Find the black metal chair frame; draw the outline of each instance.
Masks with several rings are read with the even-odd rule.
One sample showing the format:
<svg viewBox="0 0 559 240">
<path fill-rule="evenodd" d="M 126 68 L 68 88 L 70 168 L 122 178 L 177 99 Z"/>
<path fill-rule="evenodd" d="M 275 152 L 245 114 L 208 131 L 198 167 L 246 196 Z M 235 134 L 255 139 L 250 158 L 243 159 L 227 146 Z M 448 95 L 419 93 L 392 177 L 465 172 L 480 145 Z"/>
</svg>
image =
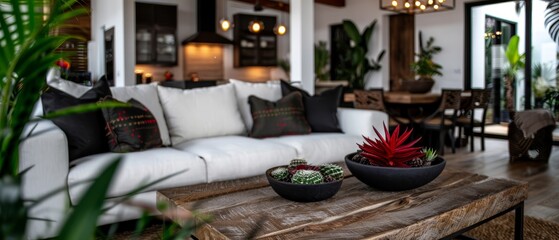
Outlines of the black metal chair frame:
<svg viewBox="0 0 559 240">
<path fill-rule="evenodd" d="M 473 152 L 474 150 L 474 138 L 473 127 L 481 127 L 481 133 L 480 138 L 482 151 L 486 150 L 485 149 L 485 133 L 486 117 L 488 106 L 490 101 L 491 93 L 491 89 L 471 89 L 471 95 L 470 100 L 467 106 L 462 106 L 462 111 L 461 116 L 466 117 L 470 120 L 469 124 L 465 124 L 459 121 L 457 122 L 458 128 L 458 139 L 462 139 L 462 128 L 464 128 L 464 131 L 469 130 L 470 134 L 469 137 L 470 147 L 470 151 Z M 481 121 L 475 121 L 475 109 L 482 109 L 482 116 Z"/>
<path fill-rule="evenodd" d="M 456 151 L 454 132 L 456 125 L 456 121 L 460 107 L 460 100 L 462 90 L 458 89 L 442 89 L 441 100 L 439 107 L 435 112 L 421 120 L 420 125 L 423 130 L 439 130 L 439 153 L 444 156 L 444 148 L 445 134 L 448 134 L 451 140 L 452 144 L 452 153 L 455 153 Z M 427 124 L 428 121 L 435 118 L 440 118 L 440 123 L 436 125 Z M 445 125 L 445 120 L 451 120 L 451 125 L 449 126 Z M 445 115 L 446 110 L 452 110 L 452 115 Z"/>
</svg>

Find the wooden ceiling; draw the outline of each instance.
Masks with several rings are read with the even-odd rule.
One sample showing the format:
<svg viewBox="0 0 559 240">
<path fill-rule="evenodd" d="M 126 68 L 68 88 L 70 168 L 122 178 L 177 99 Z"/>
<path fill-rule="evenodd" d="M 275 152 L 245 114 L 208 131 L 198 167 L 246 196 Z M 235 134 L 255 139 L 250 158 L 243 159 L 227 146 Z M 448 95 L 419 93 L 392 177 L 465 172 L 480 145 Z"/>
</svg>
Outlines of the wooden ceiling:
<svg viewBox="0 0 559 240">
<path fill-rule="evenodd" d="M 268 8 L 286 12 L 289 12 L 289 3 L 286 3 L 282 1 L 272 0 L 233 0 L 235 1 L 247 3 L 252 4 L 260 3 L 264 8 Z M 317 3 L 338 7 L 345 7 L 345 0 L 315 0 L 315 3 Z"/>
</svg>

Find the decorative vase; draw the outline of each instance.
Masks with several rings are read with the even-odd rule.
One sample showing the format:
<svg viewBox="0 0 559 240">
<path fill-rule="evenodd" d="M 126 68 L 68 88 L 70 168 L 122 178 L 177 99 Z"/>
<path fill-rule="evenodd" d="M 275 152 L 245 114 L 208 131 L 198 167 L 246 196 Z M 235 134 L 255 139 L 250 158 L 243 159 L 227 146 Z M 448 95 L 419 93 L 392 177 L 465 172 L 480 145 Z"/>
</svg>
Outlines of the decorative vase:
<svg viewBox="0 0 559 240">
<path fill-rule="evenodd" d="M 406 80 L 402 81 L 402 85 L 405 87 L 408 92 L 413 93 L 425 93 L 430 92 L 435 82 L 432 78 L 421 78 L 417 80 Z"/>
<path fill-rule="evenodd" d="M 275 192 L 279 195 L 284 198 L 292 201 L 303 202 L 312 202 L 321 201 L 329 198 L 335 195 L 339 190 L 342 184 L 343 179 L 341 180 L 330 182 L 315 184 L 297 184 L 289 182 L 280 181 L 271 177 L 271 172 L 277 168 L 284 167 L 288 166 L 278 166 L 267 170 L 266 172 L 266 176 L 270 185 Z"/>
<path fill-rule="evenodd" d="M 432 162 L 430 166 L 405 168 L 393 167 L 386 167 L 367 165 L 351 160 L 356 153 L 351 153 L 345 157 L 346 164 L 351 173 L 360 181 L 376 189 L 388 191 L 400 191 L 412 189 L 422 186 L 430 182 L 440 175 L 446 164 L 445 159 L 438 157 Z"/>
</svg>

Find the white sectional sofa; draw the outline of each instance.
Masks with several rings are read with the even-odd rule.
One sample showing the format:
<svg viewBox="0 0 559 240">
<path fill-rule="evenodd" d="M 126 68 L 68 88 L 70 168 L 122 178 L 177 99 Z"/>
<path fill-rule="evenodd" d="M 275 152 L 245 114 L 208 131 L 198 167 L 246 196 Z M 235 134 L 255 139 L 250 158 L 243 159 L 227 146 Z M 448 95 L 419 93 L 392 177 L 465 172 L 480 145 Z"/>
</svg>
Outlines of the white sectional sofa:
<svg viewBox="0 0 559 240">
<path fill-rule="evenodd" d="M 246 83 L 244 91 L 232 90 L 238 101 L 229 104 L 200 102 L 202 98 L 206 101 L 214 101 L 206 93 L 213 90 L 209 88 L 190 90 L 173 89 L 173 91 L 186 91 L 180 94 L 194 94 L 188 103 L 171 103 L 161 95 L 161 86 L 148 85 L 112 88 L 113 97 L 123 101 L 134 98 L 143 103 L 157 118 L 165 147 L 127 153 L 103 153 L 89 156 L 70 162 L 68 158 L 67 140 L 64 133 L 50 121 L 42 121 L 32 128 L 34 133 L 20 145 L 20 169 L 32 168 L 24 177 L 24 194 L 26 198 L 33 198 L 61 187 L 68 186 L 68 193 L 61 193 L 44 202 L 31 211 L 31 215 L 41 218 L 53 219 L 55 223 L 47 223 L 40 221 L 32 221 L 29 226 L 28 238 L 47 237 L 53 236 L 64 216 L 64 211 L 69 209 L 79 201 L 89 184 L 77 184 L 84 181 L 94 179 L 105 166 L 118 156 L 124 157 L 107 195 L 108 201 L 117 199 L 138 186 L 186 169 L 184 173 L 162 182 L 135 196 L 133 200 L 140 201 L 155 206 L 156 191 L 168 188 L 250 177 L 262 174 L 270 167 L 286 164 L 290 160 L 297 157 L 304 158 L 311 163 L 317 164 L 343 161 L 345 155 L 357 149 L 356 143 L 362 141 L 361 134 L 372 136 L 372 126 L 381 127 L 383 122 L 387 121 L 387 117 L 384 113 L 372 111 L 338 108 L 339 122 L 344 133 L 312 133 L 308 135 L 285 136 L 261 139 L 249 138 L 246 130 L 251 122 L 244 117 L 244 126 L 240 132 L 232 133 L 225 130 L 213 131 L 211 126 L 219 127 L 230 119 L 195 119 L 195 112 L 183 119 L 192 130 L 187 130 L 195 137 L 179 136 L 172 131 L 181 131 L 168 126 L 177 125 L 176 112 L 169 113 L 169 108 L 160 104 L 172 104 L 175 111 L 177 107 L 188 114 L 191 108 L 196 111 L 220 112 L 236 112 L 239 116 L 243 116 L 244 103 L 252 88 L 264 86 Z M 141 210 L 120 204 L 101 217 L 99 225 L 139 218 Z M 280 92 L 262 97 L 277 98 L 281 96 Z M 174 119 L 172 123 L 167 119 L 171 114 Z M 185 139 L 181 142 L 172 142 L 173 139 Z M 255 90 L 254 95 L 266 95 Z M 222 88 L 235 89 L 218 85 Z M 224 118 L 218 114 L 217 118 Z"/>
</svg>

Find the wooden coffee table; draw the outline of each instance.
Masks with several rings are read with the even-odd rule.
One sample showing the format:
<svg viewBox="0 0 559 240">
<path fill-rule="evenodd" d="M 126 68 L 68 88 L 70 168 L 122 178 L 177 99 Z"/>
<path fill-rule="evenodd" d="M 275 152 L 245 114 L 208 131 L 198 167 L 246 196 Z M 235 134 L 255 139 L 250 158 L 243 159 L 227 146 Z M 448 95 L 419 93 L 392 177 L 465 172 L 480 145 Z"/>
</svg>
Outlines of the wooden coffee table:
<svg viewBox="0 0 559 240">
<path fill-rule="evenodd" d="M 490 178 L 486 176 L 446 169 L 438 178 L 423 187 L 403 192 L 385 192 L 372 189 L 351 176 L 346 177 L 340 190 L 334 197 L 324 201 L 311 203 L 301 203 L 289 201 L 279 196 L 269 187 L 265 176 L 261 176 L 238 180 L 170 189 L 157 192 L 157 203 L 165 203 L 179 211 L 188 211 L 192 205 L 196 204 L 196 211 L 213 215 L 213 221 L 200 227 L 194 235 L 200 239 L 246 239 L 249 235 L 261 239 L 423 239 L 452 238 L 505 213 L 515 210 L 516 214 L 515 229 L 515 239 L 522 239 L 524 201 L 527 197 L 527 184 L 509 180 Z"/>
</svg>

